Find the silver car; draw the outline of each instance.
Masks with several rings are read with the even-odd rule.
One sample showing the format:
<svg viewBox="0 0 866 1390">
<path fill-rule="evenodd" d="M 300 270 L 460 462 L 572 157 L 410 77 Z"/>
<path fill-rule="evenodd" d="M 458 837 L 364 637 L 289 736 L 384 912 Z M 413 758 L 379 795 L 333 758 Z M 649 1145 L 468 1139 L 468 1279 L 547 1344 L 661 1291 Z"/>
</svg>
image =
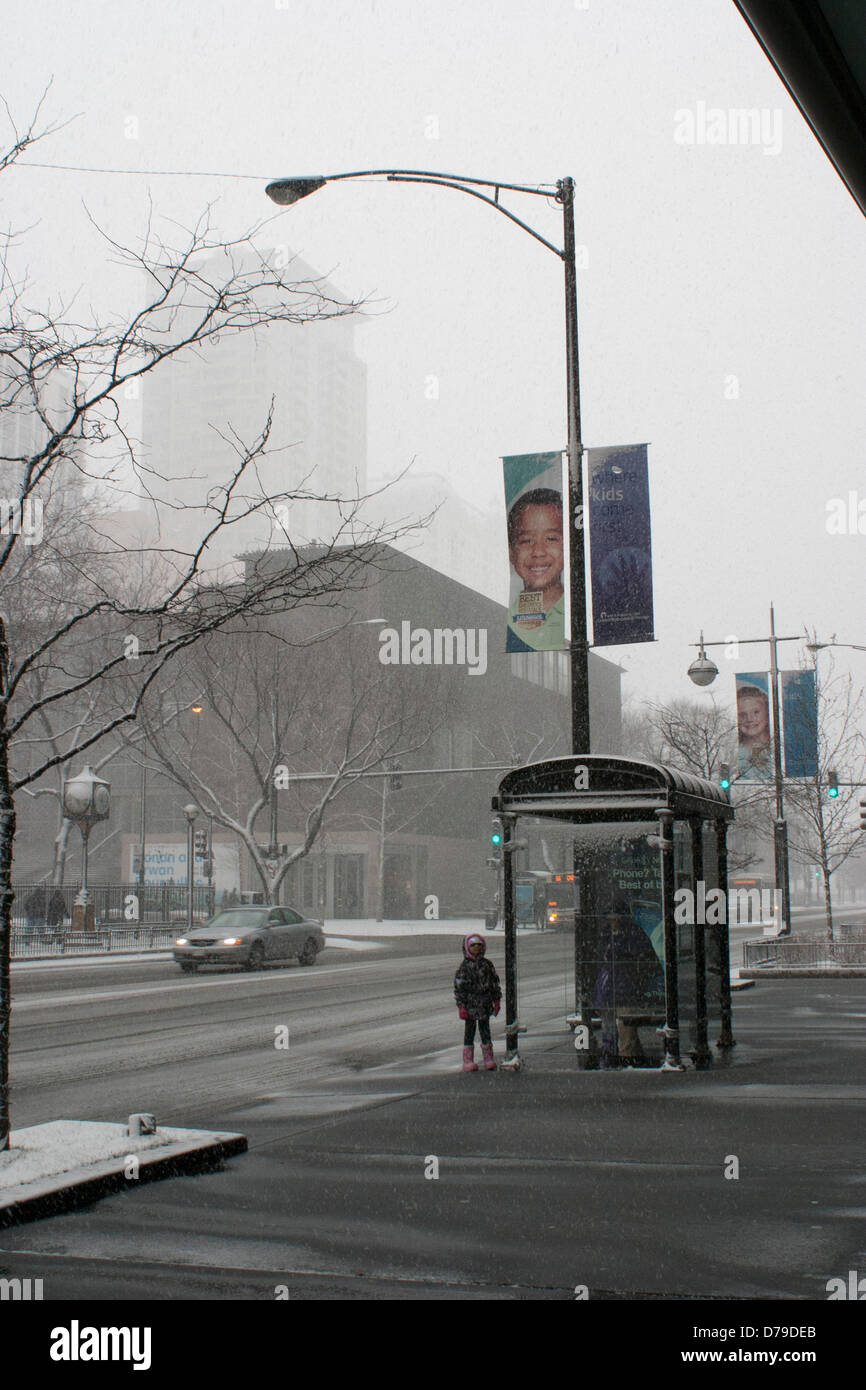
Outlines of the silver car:
<svg viewBox="0 0 866 1390">
<path fill-rule="evenodd" d="M 304 966 L 313 965 L 319 952 L 325 947 L 323 924 L 320 920 L 305 918 L 289 906 L 240 906 L 221 910 L 206 924 L 175 940 L 173 958 L 184 973 L 194 973 L 202 964 L 237 964 L 249 970 L 257 970 L 272 962 L 296 959 Z"/>
</svg>

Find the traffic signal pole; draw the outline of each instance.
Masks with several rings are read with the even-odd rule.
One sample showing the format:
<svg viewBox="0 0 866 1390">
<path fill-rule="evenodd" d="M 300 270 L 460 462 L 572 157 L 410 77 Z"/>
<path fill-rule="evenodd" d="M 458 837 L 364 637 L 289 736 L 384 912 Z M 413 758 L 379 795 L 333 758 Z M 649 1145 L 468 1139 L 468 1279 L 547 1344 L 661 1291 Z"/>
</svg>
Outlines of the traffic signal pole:
<svg viewBox="0 0 866 1390">
<path fill-rule="evenodd" d="M 773 754 L 776 812 L 774 827 L 774 861 L 776 890 L 781 893 L 783 926 L 780 935 L 791 935 L 790 886 L 787 828 L 784 811 L 782 766 L 781 759 L 781 728 L 777 650 L 777 639 L 775 631 L 774 606 L 770 604 L 770 678 L 773 718 Z"/>
<path fill-rule="evenodd" d="M 520 1065 L 518 1049 L 517 985 L 517 939 L 513 868 L 513 852 L 510 848 L 512 840 L 514 817 L 502 817 L 502 895 L 504 910 L 505 948 L 505 974 L 506 1050 L 505 1065 L 516 1070 Z"/>
</svg>

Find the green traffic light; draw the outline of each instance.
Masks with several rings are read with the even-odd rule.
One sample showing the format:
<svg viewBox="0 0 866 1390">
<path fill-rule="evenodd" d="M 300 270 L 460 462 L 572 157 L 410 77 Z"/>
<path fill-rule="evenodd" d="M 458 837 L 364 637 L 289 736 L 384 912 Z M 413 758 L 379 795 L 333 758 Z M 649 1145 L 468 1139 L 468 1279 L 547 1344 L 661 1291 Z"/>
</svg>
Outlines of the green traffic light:
<svg viewBox="0 0 866 1390">
<path fill-rule="evenodd" d="M 492 845 L 500 845 L 502 841 L 502 836 L 497 832 L 493 832 L 490 837 Z"/>
</svg>

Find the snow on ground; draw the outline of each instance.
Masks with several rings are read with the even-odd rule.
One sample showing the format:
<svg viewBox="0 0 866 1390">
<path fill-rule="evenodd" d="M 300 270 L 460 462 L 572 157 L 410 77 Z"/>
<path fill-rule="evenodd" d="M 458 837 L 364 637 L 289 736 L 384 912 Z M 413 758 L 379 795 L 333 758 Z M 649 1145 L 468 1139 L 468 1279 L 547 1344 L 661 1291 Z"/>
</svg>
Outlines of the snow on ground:
<svg viewBox="0 0 866 1390">
<path fill-rule="evenodd" d="M 341 919 L 325 924 L 325 932 L 329 945 L 332 944 L 331 932 L 339 931 L 340 937 L 346 938 L 359 937 L 376 937 L 380 938 L 430 935 L 456 936 L 462 938 L 474 931 L 487 936 L 490 930 L 484 927 L 482 920 L 469 918 L 444 921 L 412 920 L 389 920 L 381 923 L 371 919 Z"/>
<path fill-rule="evenodd" d="M 189 1139 L 206 1137 L 205 1132 L 160 1127 L 155 1134 L 130 1136 L 124 1124 L 60 1120 L 10 1132 L 10 1149 L 0 1153 L 0 1192 L 9 1197 L 8 1188 L 36 1182 L 77 1169 L 143 1152 L 162 1148 Z"/>
<path fill-rule="evenodd" d="M 326 948 L 346 949 L 357 952 L 375 951 L 383 949 L 383 942 L 368 940 L 355 940 L 341 936 L 332 936 L 326 933 Z"/>
</svg>

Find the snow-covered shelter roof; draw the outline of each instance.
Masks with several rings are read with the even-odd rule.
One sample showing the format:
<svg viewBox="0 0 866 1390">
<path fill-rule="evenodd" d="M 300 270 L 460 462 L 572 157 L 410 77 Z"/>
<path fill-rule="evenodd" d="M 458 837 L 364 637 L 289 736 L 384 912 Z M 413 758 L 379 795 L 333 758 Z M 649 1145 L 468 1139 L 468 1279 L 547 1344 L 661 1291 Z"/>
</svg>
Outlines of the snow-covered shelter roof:
<svg viewBox="0 0 866 1390">
<path fill-rule="evenodd" d="M 499 813 L 548 817 L 580 823 L 615 820 L 628 821 L 652 819 L 656 810 L 669 810 L 677 817 L 700 817 L 712 820 L 731 821 L 735 813 L 728 792 L 707 779 L 665 765 L 610 755 L 573 755 L 514 768 L 501 780 L 497 794 L 493 799 L 493 810 Z"/>
</svg>

